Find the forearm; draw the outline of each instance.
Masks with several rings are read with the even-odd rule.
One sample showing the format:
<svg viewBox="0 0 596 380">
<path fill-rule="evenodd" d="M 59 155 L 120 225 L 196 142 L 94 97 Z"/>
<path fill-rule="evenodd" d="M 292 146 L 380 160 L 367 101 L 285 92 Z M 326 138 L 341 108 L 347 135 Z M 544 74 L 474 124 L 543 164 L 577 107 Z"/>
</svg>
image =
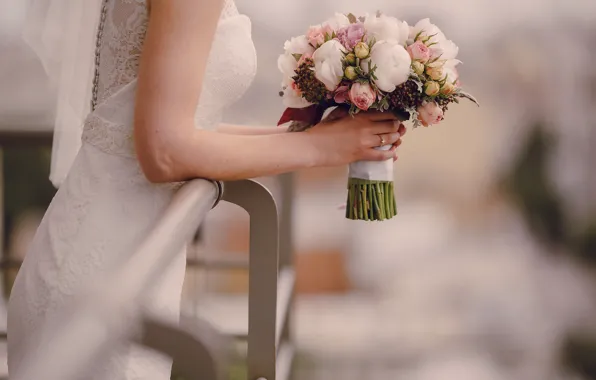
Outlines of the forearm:
<svg viewBox="0 0 596 380">
<path fill-rule="evenodd" d="M 198 177 L 219 180 L 234 180 L 274 175 L 319 165 L 319 158 L 311 137 L 309 133 L 294 133 L 255 135 L 237 135 L 197 129 L 192 131 L 188 136 L 170 142 L 170 146 L 165 148 L 169 151 L 167 162 L 168 176 L 163 180 L 174 182 Z"/>
<path fill-rule="evenodd" d="M 278 134 L 287 132 L 288 127 L 267 127 L 255 126 L 237 125 L 221 123 L 217 129 L 218 132 L 226 134 L 243 135 L 261 135 Z"/>
</svg>

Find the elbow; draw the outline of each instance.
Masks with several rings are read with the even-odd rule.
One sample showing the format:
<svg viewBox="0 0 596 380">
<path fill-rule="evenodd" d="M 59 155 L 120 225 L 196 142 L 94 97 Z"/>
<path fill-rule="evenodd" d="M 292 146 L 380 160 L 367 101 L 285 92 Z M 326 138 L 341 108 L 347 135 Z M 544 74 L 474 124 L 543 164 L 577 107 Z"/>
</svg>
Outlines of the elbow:
<svg viewBox="0 0 596 380">
<path fill-rule="evenodd" d="M 175 163 L 175 149 L 172 149 L 171 144 L 166 144 L 158 139 L 148 139 L 144 136 L 139 136 L 135 133 L 135 142 L 136 156 L 140 167 L 147 180 L 152 183 L 167 183 L 180 181 L 180 174 L 177 169 L 179 167 Z"/>
<path fill-rule="evenodd" d="M 138 153 L 137 157 L 141 169 L 145 177 L 149 182 L 158 184 L 159 183 L 177 182 L 177 176 L 174 170 L 174 165 L 172 165 L 172 160 L 167 157 L 167 155 L 161 154 L 156 154 Z"/>
</svg>

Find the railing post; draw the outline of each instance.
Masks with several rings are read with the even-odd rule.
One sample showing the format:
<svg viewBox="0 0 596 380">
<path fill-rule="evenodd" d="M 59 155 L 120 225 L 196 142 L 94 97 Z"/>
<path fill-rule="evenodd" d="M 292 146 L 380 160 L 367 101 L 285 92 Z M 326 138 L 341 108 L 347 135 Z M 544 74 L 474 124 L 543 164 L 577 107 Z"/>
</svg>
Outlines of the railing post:
<svg viewBox="0 0 596 380">
<path fill-rule="evenodd" d="M 279 262 L 279 267 L 282 268 L 294 269 L 294 251 L 293 228 L 293 202 L 295 194 L 295 173 L 287 173 L 279 176 L 281 187 L 281 193 L 282 201 L 280 227 L 280 239 Z M 291 314 L 289 311 L 285 321 L 278 321 L 284 324 L 281 339 L 283 341 L 288 341 L 292 338 L 290 336 Z M 289 301 L 293 304 L 293 299 Z"/>
<path fill-rule="evenodd" d="M 250 219 L 249 272 L 249 309 L 247 366 L 248 380 L 276 380 L 276 358 L 277 352 L 276 341 L 277 309 L 278 260 L 279 238 L 279 228 L 277 208 L 273 196 L 264 186 L 253 180 L 225 182 L 223 200 L 239 205 L 248 212 Z"/>
</svg>

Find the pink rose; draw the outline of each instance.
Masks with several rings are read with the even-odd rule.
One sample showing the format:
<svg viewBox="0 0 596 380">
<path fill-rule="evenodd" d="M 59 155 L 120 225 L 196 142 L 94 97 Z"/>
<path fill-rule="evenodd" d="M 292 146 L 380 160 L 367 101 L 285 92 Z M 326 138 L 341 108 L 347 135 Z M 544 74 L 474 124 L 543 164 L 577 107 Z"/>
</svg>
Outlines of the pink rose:
<svg viewBox="0 0 596 380">
<path fill-rule="evenodd" d="M 334 101 L 339 104 L 344 103 L 345 103 L 348 98 L 349 87 L 345 85 L 338 87 L 336 91 L 335 90 Z"/>
<path fill-rule="evenodd" d="M 423 126 L 427 127 L 430 125 L 437 124 L 443 120 L 444 116 L 443 110 L 438 106 L 436 102 L 427 102 L 418 108 L 418 119 L 422 124 Z"/>
<path fill-rule="evenodd" d="M 358 42 L 362 41 L 365 34 L 365 29 L 363 24 L 359 23 L 354 23 L 342 28 L 337 32 L 337 36 L 339 40 L 347 49 L 351 50 L 355 47 Z"/>
<path fill-rule="evenodd" d="M 349 92 L 349 99 L 355 106 L 364 111 L 367 111 L 374 102 L 376 98 L 376 94 L 374 89 L 368 83 L 362 84 L 358 82 L 354 82 Z"/>
<path fill-rule="evenodd" d="M 308 31 L 306 36 L 309 42 L 312 46 L 316 48 L 323 44 L 326 40 L 326 36 L 333 36 L 333 29 L 328 25 L 322 26 L 318 26 L 311 26 Z"/>
<path fill-rule="evenodd" d="M 413 44 L 407 47 L 407 50 L 412 60 L 421 62 L 425 63 L 429 60 L 431 56 L 431 52 L 429 48 L 425 44 L 420 41 L 418 41 Z"/>
</svg>

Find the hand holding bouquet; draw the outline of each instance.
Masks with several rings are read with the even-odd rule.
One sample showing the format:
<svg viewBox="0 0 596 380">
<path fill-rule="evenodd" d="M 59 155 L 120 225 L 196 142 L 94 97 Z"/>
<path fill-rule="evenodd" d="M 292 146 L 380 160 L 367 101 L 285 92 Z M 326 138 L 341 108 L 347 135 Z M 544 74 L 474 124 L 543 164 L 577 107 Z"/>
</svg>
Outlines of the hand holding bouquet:
<svg viewBox="0 0 596 380">
<path fill-rule="evenodd" d="M 461 62 L 457 59 L 458 47 L 427 19 L 422 20 L 412 27 L 406 23 L 385 15 L 367 15 L 358 18 L 353 15 L 338 14 L 320 25 L 310 27 L 305 35 L 293 38 L 285 43 L 285 52 L 278 58 L 278 66 L 283 75 L 282 89 L 280 93 L 287 108 L 277 125 L 291 123 L 289 131 L 302 131 L 319 123 L 333 109 L 338 107 L 345 108 L 351 116 L 371 110 L 391 112 L 403 121 L 411 120 L 414 127 L 441 123 L 450 103 L 458 103 L 460 98 L 466 98 L 476 103 L 475 98 L 461 90 L 456 66 Z M 350 164 L 346 218 L 360 220 L 388 220 L 397 214 L 393 188 L 393 162 L 389 160 L 384 162 L 360 161 Z M 378 150 L 387 150 L 391 148 L 380 135 Z"/>
</svg>

